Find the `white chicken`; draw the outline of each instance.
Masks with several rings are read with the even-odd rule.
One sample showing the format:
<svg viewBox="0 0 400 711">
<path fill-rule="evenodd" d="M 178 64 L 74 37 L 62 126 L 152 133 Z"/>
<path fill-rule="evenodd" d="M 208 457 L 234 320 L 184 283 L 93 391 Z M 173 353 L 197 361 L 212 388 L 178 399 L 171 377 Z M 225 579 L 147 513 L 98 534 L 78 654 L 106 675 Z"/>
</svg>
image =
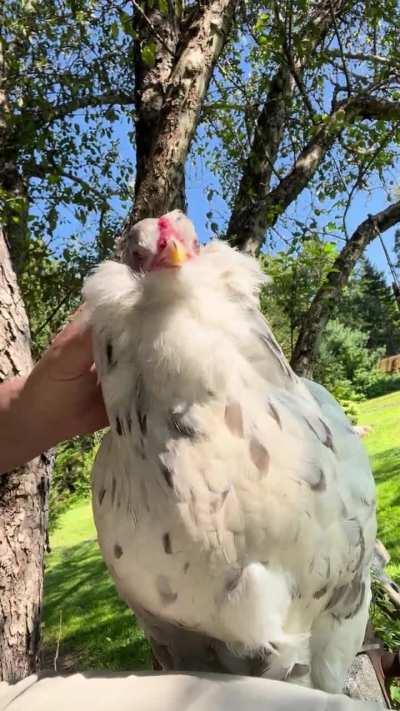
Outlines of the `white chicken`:
<svg viewBox="0 0 400 711">
<path fill-rule="evenodd" d="M 295 376 L 259 310 L 259 290 L 265 279 L 257 261 L 216 240 L 200 248 L 191 222 L 177 209 L 158 219 L 145 219 L 133 227 L 123 250 L 125 263 L 104 262 L 87 281 L 84 290 L 94 335 L 95 360 L 111 426 L 100 447 L 93 472 L 93 508 L 101 551 L 120 594 L 137 615 L 162 666 L 169 669 L 222 671 L 281 679 L 340 693 L 348 667 L 362 644 L 370 599 L 369 569 L 376 533 L 374 484 L 366 453 L 339 405 L 321 386 Z"/>
</svg>

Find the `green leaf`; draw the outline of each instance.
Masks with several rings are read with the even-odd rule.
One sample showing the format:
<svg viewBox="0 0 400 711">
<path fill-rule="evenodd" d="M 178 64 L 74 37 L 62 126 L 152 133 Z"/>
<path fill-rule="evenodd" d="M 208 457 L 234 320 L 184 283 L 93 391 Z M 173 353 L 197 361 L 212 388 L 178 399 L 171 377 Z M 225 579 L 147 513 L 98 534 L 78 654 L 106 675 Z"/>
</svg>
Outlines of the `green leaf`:
<svg viewBox="0 0 400 711">
<path fill-rule="evenodd" d="M 125 33 L 129 35 L 133 36 L 134 32 L 133 27 L 133 19 L 131 15 L 130 15 L 124 11 L 119 11 L 119 15 L 121 23 L 122 26 Z"/>
<path fill-rule="evenodd" d="M 330 222 L 325 226 L 325 230 L 328 232 L 333 232 L 337 230 L 337 226 L 335 222 Z"/>
<path fill-rule="evenodd" d="M 60 182 L 60 175 L 58 174 L 52 174 L 48 176 L 48 182 L 52 185 L 54 185 Z"/>
<path fill-rule="evenodd" d="M 156 51 L 157 47 L 154 41 L 149 41 L 141 47 L 141 57 L 143 62 L 148 66 L 153 66 L 155 61 L 156 55 Z"/>
<path fill-rule="evenodd" d="M 117 38 L 119 34 L 119 27 L 117 22 L 113 22 L 110 26 L 109 33 L 110 31 L 110 37 L 113 39 L 117 39 Z"/>
<path fill-rule="evenodd" d="M 158 0 L 158 5 L 161 12 L 162 13 L 166 15 L 168 14 L 168 4 L 167 0 Z"/>
</svg>

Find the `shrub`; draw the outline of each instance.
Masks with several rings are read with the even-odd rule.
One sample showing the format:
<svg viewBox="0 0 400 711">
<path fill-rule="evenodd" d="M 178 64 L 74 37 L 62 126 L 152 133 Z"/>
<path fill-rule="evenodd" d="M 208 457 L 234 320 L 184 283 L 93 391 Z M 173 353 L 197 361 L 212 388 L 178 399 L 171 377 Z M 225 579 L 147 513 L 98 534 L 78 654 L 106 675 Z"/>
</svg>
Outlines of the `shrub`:
<svg viewBox="0 0 400 711">
<path fill-rule="evenodd" d="M 376 349 L 372 350 L 367 348 L 368 335 L 354 328 L 348 327 L 336 320 L 331 320 L 327 325 L 321 340 L 320 351 L 314 374 L 315 379 L 322 383 L 340 400 L 351 400 L 355 401 L 365 398 L 369 387 L 382 375 L 377 368 L 378 362 L 383 353 L 383 349 Z"/>
<path fill-rule="evenodd" d="M 91 489 L 91 471 L 96 453 L 101 439 L 101 433 L 94 435 L 77 437 L 70 441 L 62 443 L 57 449 L 53 470 L 49 499 L 49 527 L 50 531 L 54 529 L 61 514 L 72 504 L 78 500 L 89 496 Z"/>
<path fill-rule="evenodd" d="M 378 371 L 378 376 L 371 382 L 367 386 L 365 392 L 367 399 L 372 398 L 388 394 L 400 390 L 400 373 L 391 375 L 383 373 Z"/>
</svg>

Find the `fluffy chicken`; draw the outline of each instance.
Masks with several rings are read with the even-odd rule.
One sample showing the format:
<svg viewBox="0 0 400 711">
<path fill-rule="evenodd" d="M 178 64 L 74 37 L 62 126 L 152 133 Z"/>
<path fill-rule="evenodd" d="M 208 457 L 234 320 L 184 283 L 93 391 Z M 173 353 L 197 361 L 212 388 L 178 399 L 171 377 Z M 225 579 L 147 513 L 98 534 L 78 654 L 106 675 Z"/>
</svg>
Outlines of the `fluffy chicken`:
<svg viewBox="0 0 400 711">
<path fill-rule="evenodd" d="M 216 240 L 200 247 L 191 222 L 177 209 L 158 219 L 144 219 L 133 227 L 123 247 L 124 264 L 107 260 L 88 278 L 84 290 L 94 335 L 95 360 L 111 426 L 102 443 L 93 469 L 93 508 L 101 551 L 121 596 L 135 612 L 161 665 L 167 669 L 224 671 L 286 680 L 340 693 L 347 670 L 362 643 L 370 599 L 369 567 L 376 533 L 374 484 L 365 450 L 338 404 L 323 387 L 295 376 L 259 309 L 259 290 L 265 279 L 257 261 Z"/>
</svg>

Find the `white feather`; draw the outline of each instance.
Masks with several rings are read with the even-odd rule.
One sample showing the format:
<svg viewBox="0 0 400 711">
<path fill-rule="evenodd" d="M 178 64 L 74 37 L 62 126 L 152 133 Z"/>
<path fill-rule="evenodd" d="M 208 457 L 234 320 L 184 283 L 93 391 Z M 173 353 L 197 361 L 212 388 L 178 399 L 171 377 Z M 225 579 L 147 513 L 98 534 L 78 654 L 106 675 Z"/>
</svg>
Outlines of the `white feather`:
<svg viewBox="0 0 400 711">
<path fill-rule="evenodd" d="M 181 269 L 134 275 L 126 265 L 106 261 L 87 281 L 84 291 L 94 331 L 95 357 L 112 429 L 102 446 L 93 473 L 94 511 L 102 552 L 121 593 L 133 609 L 158 617 L 157 626 L 172 623 L 227 643 L 219 658 L 226 660 L 227 649 L 243 657 L 265 657 L 263 674 L 340 692 L 347 667 L 362 638 L 369 598 L 369 565 L 375 536 L 374 489 L 369 465 L 362 446 L 336 401 L 321 387 L 295 377 L 258 310 L 258 292 L 265 278 L 257 262 L 220 242 L 212 242 Z M 183 661 L 177 661 L 184 642 L 169 628 L 170 653 L 178 666 L 191 664 L 187 647 Z M 303 669 L 302 680 L 293 669 Z"/>
</svg>

